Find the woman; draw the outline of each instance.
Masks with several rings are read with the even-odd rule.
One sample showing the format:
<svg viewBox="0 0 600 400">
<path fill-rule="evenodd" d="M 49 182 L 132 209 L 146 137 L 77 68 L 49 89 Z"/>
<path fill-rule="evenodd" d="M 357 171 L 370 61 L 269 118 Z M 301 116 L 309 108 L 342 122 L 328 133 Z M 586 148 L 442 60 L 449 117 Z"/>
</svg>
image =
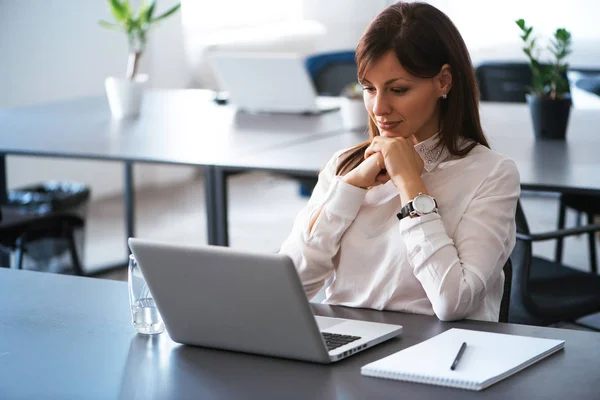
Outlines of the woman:
<svg viewBox="0 0 600 400">
<path fill-rule="evenodd" d="M 504 278 L 502 269 L 515 244 L 515 210 L 520 191 L 518 170 L 511 160 L 490 150 L 480 125 L 478 110 L 478 91 L 468 51 L 458 31 L 445 14 L 428 4 L 398 2 L 383 10 L 369 26 L 357 45 L 358 78 L 364 89 L 364 103 L 370 118 L 370 140 L 335 155 L 320 174 L 317 185 L 305 209 L 298 215 L 291 234 L 279 251 L 292 257 L 309 298 L 313 297 L 333 274 L 332 282 L 326 291 L 325 303 L 436 315 L 441 320 L 475 319 L 498 321 Z"/>
</svg>

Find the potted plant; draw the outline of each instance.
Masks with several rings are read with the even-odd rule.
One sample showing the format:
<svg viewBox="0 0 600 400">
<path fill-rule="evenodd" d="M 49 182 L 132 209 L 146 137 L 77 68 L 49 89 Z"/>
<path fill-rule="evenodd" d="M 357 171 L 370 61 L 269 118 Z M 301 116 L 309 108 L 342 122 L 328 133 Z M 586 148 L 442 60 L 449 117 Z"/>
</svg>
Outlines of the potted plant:
<svg viewBox="0 0 600 400">
<path fill-rule="evenodd" d="M 527 98 L 531 113 L 534 130 L 536 137 L 546 139 L 565 139 L 571 105 L 571 99 L 569 89 L 569 84 L 566 73 L 568 68 L 568 63 L 564 60 L 571 52 L 571 33 L 564 28 L 560 28 L 555 31 L 547 49 L 552 54 L 553 58 L 549 63 L 540 63 L 536 39 L 532 35 L 533 28 L 527 26 L 522 18 L 515 22 L 521 30 L 521 38 L 525 44 L 523 50 L 527 57 L 532 74 L 532 81 Z"/>
<path fill-rule="evenodd" d="M 365 108 L 363 97 L 363 87 L 357 82 L 352 82 L 344 87 L 341 93 L 340 112 L 344 128 L 350 130 L 363 130 L 367 128 L 368 124 L 368 114 Z"/>
<path fill-rule="evenodd" d="M 147 75 L 138 73 L 140 59 L 145 51 L 150 28 L 158 22 L 172 15 L 180 8 L 180 3 L 155 17 L 156 0 L 142 0 L 139 9 L 135 12 L 129 0 L 107 0 L 109 8 L 116 22 L 112 23 L 103 20 L 99 21 L 100 26 L 107 29 L 122 31 L 127 35 L 128 42 L 129 56 L 125 78 L 115 77 L 109 77 L 104 81 L 110 108 L 114 118 L 122 118 L 139 115 L 143 89 L 148 79 Z"/>
</svg>

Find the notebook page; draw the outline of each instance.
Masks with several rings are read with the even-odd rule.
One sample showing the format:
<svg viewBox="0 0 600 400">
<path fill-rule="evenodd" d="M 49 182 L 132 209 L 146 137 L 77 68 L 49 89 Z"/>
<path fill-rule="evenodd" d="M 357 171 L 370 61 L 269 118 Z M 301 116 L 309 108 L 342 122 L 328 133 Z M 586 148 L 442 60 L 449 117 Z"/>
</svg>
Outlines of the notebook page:
<svg viewBox="0 0 600 400">
<path fill-rule="evenodd" d="M 459 329 L 453 328 L 428 340 L 364 366 L 360 371 L 365 375 L 377 376 L 384 375 L 389 378 L 413 377 L 413 380 L 428 383 L 449 384 L 464 387 L 470 386 L 474 388 L 493 383 L 496 377 L 500 378 L 508 375 L 517 370 L 520 365 L 533 362 L 564 345 L 564 341 Z M 451 365 L 463 341 L 468 344 L 456 370 L 450 370 Z"/>
</svg>

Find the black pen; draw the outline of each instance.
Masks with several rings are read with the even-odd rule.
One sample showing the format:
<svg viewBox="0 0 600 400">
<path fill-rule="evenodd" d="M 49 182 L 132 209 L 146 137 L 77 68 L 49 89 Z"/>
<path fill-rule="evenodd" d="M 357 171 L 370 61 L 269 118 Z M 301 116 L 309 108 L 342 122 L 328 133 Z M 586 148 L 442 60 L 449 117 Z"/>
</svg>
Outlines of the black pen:
<svg viewBox="0 0 600 400">
<path fill-rule="evenodd" d="M 452 364 L 450 368 L 451 370 L 455 370 L 465 350 L 467 345 L 466 342 L 463 342 Z"/>
</svg>

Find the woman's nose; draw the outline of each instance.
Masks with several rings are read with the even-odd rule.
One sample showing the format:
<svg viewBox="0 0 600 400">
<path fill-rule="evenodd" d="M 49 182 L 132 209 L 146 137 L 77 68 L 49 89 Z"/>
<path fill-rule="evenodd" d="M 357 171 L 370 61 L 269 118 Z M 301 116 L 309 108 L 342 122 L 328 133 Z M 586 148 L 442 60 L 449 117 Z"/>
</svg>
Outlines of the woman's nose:
<svg viewBox="0 0 600 400">
<path fill-rule="evenodd" d="M 390 106 L 387 100 L 383 95 L 378 94 L 373 97 L 372 102 L 372 110 L 374 115 L 379 116 L 388 114 L 390 111 Z"/>
</svg>

